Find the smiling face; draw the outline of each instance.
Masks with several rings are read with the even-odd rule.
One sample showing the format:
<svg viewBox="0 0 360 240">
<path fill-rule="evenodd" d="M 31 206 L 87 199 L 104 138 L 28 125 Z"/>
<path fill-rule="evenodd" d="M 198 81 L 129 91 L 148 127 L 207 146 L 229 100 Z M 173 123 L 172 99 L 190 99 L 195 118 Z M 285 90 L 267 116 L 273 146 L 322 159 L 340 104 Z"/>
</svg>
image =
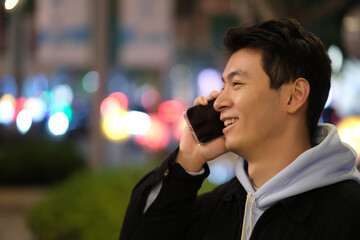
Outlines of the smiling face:
<svg viewBox="0 0 360 240">
<path fill-rule="evenodd" d="M 270 89 L 270 81 L 268 76 L 261 67 L 261 52 L 249 49 L 240 49 L 231 56 L 223 73 L 223 88 L 214 105 L 215 109 L 221 112 L 221 119 L 226 126 L 223 131 L 226 139 L 225 145 L 228 150 L 246 158 L 255 152 L 265 148 L 273 148 L 275 143 L 279 143 L 278 139 L 284 137 L 284 124 L 286 124 L 286 111 L 283 106 L 286 101 L 286 97 L 282 90 L 283 87 L 277 90 Z"/>
</svg>

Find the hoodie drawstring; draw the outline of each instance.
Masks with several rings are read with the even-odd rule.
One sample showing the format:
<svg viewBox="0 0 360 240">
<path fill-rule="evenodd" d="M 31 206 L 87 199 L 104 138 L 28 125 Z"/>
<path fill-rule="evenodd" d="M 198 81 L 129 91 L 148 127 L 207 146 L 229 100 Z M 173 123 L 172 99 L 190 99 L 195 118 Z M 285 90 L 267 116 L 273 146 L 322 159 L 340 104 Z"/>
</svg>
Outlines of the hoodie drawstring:
<svg viewBox="0 0 360 240">
<path fill-rule="evenodd" d="M 247 214 L 248 208 L 251 198 L 252 195 L 251 192 L 248 192 L 245 204 L 245 209 L 243 219 L 242 232 L 241 236 L 241 240 L 245 240 L 246 238 L 246 230 Z M 253 208 L 255 201 L 256 198 L 255 195 L 251 203 L 250 208 L 250 222 L 249 224 L 250 228 L 251 233 L 252 231 L 252 216 Z"/>
</svg>

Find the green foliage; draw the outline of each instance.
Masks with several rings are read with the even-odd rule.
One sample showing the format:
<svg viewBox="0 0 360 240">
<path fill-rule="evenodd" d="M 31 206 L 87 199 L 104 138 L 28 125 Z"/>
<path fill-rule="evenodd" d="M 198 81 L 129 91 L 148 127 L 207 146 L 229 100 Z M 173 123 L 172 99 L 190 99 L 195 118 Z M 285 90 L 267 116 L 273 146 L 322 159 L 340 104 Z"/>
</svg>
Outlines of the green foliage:
<svg viewBox="0 0 360 240">
<path fill-rule="evenodd" d="M 149 171 L 153 167 L 125 167 L 127 168 L 112 170 L 106 170 L 97 172 L 87 171 L 77 174 L 60 185 L 56 186 L 49 194 L 47 198 L 32 211 L 29 220 L 29 224 L 31 228 L 38 240 L 63 240 L 67 239 L 78 240 L 118 239 L 126 209 L 129 201 L 132 189 L 144 174 Z M 201 192 L 209 191 L 213 186 L 207 182 L 205 182 Z"/>
<path fill-rule="evenodd" d="M 42 140 L 37 139 L 33 140 L 9 141 L 0 145 L 0 185 L 29 185 L 50 184 L 62 180 L 70 175 L 74 172 L 79 170 L 85 167 L 85 161 L 81 154 L 76 150 L 74 146 L 66 142 L 56 142 L 43 139 Z"/>
</svg>

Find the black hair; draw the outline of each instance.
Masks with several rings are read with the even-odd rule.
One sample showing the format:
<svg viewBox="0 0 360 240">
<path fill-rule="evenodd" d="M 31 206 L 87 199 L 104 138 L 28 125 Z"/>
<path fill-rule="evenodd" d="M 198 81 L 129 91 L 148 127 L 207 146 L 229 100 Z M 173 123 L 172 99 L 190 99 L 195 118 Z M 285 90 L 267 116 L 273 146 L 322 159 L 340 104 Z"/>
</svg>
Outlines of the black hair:
<svg viewBox="0 0 360 240">
<path fill-rule="evenodd" d="M 310 93 L 308 99 L 307 116 L 306 114 L 308 131 L 311 139 L 317 126 L 317 125 L 328 97 L 330 87 L 331 71 L 331 61 L 323 44 L 320 39 L 310 32 L 304 29 L 295 19 L 283 18 L 282 19 L 272 20 L 257 24 L 239 27 L 232 27 L 225 33 L 224 40 L 225 50 L 231 55 L 237 51 L 245 48 L 257 50 L 261 51 L 262 61 L 262 67 L 264 71 L 270 78 L 270 88 L 277 90 L 283 85 L 291 82 L 301 77 L 306 79 L 309 83 L 310 87 Z"/>
</svg>

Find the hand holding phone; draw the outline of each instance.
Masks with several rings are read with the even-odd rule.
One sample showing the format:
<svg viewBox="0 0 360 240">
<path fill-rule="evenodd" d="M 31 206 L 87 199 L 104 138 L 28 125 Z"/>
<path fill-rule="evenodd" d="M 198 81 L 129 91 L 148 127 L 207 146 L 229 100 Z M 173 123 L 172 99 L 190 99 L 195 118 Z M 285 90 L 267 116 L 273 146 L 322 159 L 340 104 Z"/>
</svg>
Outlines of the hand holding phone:
<svg viewBox="0 0 360 240">
<path fill-rule="evenodd" d="M 190 108 L 184 112 L 184 115 L 189 127 L 185 128 L 179 146 L 179 150 L 175 162 L 179 163 L 187 172 L 199 172 L 203 167 L 206 162 L 210 161 L 227 152 L 225 144 L 225 137 L 217 137 L 222 135 L 222 130 L 224 126 L 220 119 L 220 113 L 215 110 L 213 106 L 215 99 L 219 96 L 219 92 L 213 90 L 207 98 L 200 96 L 194 100 L 196 105 Z M 214 134 L 214 128 L 218 128 L 217 134 Z M 216 123 L 211 123 L 214 119 Z M 196 130 L 197 136 L 195 133 Z"/>
<path fill-rule="evenodd" d="M 184 112 L 184 116 L 196 141 L 202 145 L 208 143 L 217 138 L 223 136 L 223 132 L 222 131 L 224 127 L 224 123 L 220 119 L 220 113 L 215 110 L 213 105 L 216 99 L 211 99 L 213 100 L 209 100 L 207 105 L 196 105 L 188 109 Z"/>
</svg>

